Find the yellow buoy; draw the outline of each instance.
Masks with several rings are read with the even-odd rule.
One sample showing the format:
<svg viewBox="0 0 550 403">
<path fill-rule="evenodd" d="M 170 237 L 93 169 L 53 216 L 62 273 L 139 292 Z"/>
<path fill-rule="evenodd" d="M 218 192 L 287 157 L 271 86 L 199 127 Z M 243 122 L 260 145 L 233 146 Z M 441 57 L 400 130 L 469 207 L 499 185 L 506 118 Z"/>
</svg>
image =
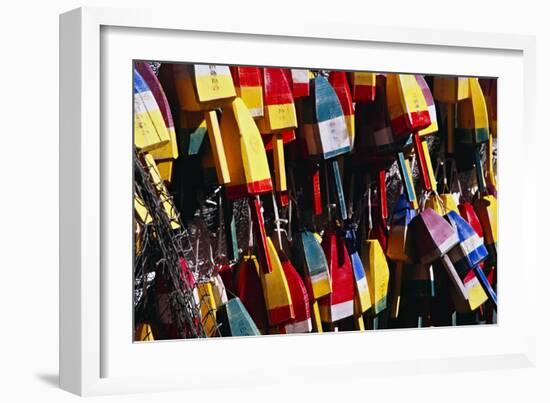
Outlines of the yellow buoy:
<svg viewBox="0 0 550 403">
<path fill-rule="evenodd" d="M 168 160 L 156 160 L 157 167 L 161 178 L 164 182 L 171 183 L 172 179 L 173 167 L 174 161 L 170 159 L 166 159 Z"/>
<path fill-rule="evenodd" d="M 156 148 L 162 147 L 169 142 L 170 136 L 166 127 L 162 114 L 156 101 L 151 91 L 139 73 L 134 69 L 134 145 L 141 151 L 149 151 Z"/>
<path fill-rule="evenodd" d="M 212 153 L 214 157 L 219 184 L 229 184 L 230 178 L 215 109 L 229 105 L 237 95 L 228 66 L 210 65 L 190 65 L 176 64 L 173 69 L 175 86 L 181 109 L 189 111 L 204 111 Z"/>
<path fill-rule="evenodd" d="M 271 190 L 272 186 L 268 162 L 261 135 L 247 107 L 240 98 L 236 98 L 230 105 L 224 108 L 221 123 L 221 130 L 223 134 L 223 144 L 226 154 L 229 172 L 231 179 L 226 188 L 228 197 L 232 199 L 266 192 Z"/>
<path fill-rule="evenodd" d="M 370 294 L 373 305 L 373 312 L 375 315 L 383 311 L 387 306 L 387 300 L 389 277 L 389 269 L 386 257 L 378 240 L 376 239 L 368 239 L 362 251 L 361 258 L 367 275 Z"/>
</svg>

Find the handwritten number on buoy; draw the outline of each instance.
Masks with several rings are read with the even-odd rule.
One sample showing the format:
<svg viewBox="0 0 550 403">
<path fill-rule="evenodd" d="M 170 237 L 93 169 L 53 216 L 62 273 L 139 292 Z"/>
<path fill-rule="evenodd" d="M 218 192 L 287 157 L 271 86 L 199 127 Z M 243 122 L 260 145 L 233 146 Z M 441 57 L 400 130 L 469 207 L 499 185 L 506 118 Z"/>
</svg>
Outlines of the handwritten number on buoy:
<svg viewBox="0 0 550 403">
<path fill-rule="evenodd" d="M 212 91 L 219 91 L 220 89 L 219 81 L 217 76 L 218 76 L 217 72 L 216 67 L 215 65 L 209 65 L 211 80 L 211 87 Z"/>
</svg>

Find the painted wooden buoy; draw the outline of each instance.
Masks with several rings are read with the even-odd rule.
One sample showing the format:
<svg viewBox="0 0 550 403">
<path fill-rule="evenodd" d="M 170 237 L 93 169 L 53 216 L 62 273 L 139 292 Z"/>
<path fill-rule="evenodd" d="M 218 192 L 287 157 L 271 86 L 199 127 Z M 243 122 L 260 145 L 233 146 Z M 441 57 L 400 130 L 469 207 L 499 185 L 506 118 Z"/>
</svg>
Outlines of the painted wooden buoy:
<svg viewBox="0 0 550 403">
<path fill-rule="evenodd" d="M 283 267 L 279 258 L 278 253 L 271 239 L 267 237 L 267 247 L 272 267 L 271 273 L 264 270 L 260 270 L 260 276 L 266 305 L 269 324 L 272 327 L 277 327 L 292 321 L 296 318 L 289 286 Z"/>
<path fill-rule="evenodd" d="M 310 96 L 305 99 L 304 104 L 304 116 L 303 129 L 308 151 L 310 156 L 323 160 L 332 158 L 349 152 L 351 148 L 350 140 L 342 107 L 335 91 L 326 78 L 321 75 L 319 75 L 310 81 Z"/>
<path fill-rule="evenodd" d="M 485 177 L 481 160 L 480 151 L 481 144 L 489 141 L 489 121 L 486 103 L 484 96 L 477 78 L 468 78 L 469 90 L 470 97 L 458 104 L 457 115 L 457 127 L 455 131 L 456 139 L 461 143 L 473 147 L 474 159 L 479 190 L 483 195 L 485 192 Z"/>
<path fill-rule="evenodd" d="M 332 323 L 354 315 L 354 292 L 355 284 L 351 262 L 343 239 L 331 230 L 323 236 L 322 246 L 328 262 L 331 279 L 331 293 L 323 297 L 319 300 L 319 304 L 322 322 Z"/>
<path fill-rule="evenodd" d="M 297 126 L 297 117 L 291 87 L 285 74 L 285 70 L 280 68 L 262 68 L 262 83 L 264 102 L 264 116 L 257 119 L 258 128 L 262 134 L 271 138 L 271 142 L 275 175 L 275 188 L 281 201 L 286 202 L 285 196 L 287 188 L 283 132 L 293 131 Z"/>
<path fill-rule="evenodd" d="M 336 92 L 325 77 L 319 75 L 310 81 L 310 96 L 304 99 L 303 110 L 303 131 L 309 155 L 315 159 L 325 160 L 332 159 L 329 163 L 336 191 L 338 210 L 340 219 L 344 220 L 348 217 L 338 161 L 336 157 L 348 153 L 351 149 L 351 144 L 342 108 Z"/>
<path fill-rule="evenodd" d="M 221 336 L 225 337 L 254 336 L 259 336 L 260 332 L 241 301 L 236 297 L 231 299 L 226 303 L 220 306 L 218 312 L 218 317 L 219 329 Z"/>
<path fill-rule="evenodd" d="M 447 253 L 455 246 L 459 243 L 458 235 L 453 227 L 440 215 L 430 208 L 427 208 L 411 220 L 411 227 L 413 231 L 415 244 L 420 263 L 429 264 L 440 259 L 453 285 L 464 301 L 468 300 L 468 294 L 462 282 Z"/>
<path fill-rule="evenodd" d="M 355 125 L 354 108 L 352 100 L 351 92 L 346 75 L 345 71 L 330 71 L 328 79 L 340 101 L 349 135 L 351 147 L 353 148 L 355 137 Z"/>
<path fill-rule="evenodd" d="M 148 63 L 144 62 L 135 62 L 136 69 L 150 88 L 162 114 L 165 124 L 169 134 L 170 140 L 165 146 L 153 149 L 150 152 L 157 162 L 157 166 L 162 179 L 167 183 L 171 183 L 174 163 L 174 160 L 178 158 L 178 147 L 173 118 L 168 100 L 163 88 L 154 72 L 152 70 Z"/>
<path fill-rule="evenodd" d="M 302 263 L 302 271 L 307 278 L 306 284 L 309 285 L 310 293 L 315 300 L 331 293 L 331 282 L 328 263 L 326 257 L 320 244 L 316 238 L 313 232 L 307 231 L 300 231 L 295 240 L 297 246 L 296 248 Z"/>
<path fill-rule="evenodd" d="M 242 99 L 250 111 L 251 114 L 254 118 L 264 116 L 264 109 L 262 85 L 261 68 L 256 67 L 236 66 L 229 67 L 230 68 L 237 95 Z"/>
<path fill-rule="evenodd" d="M 240 98 L 236 98 L 230 105 L 224 108 L 221 121 L 221 128 L 224 134 L 223 139 L 223 147 L 226 152 L 228 169 L 231 179 L 226 186 L 226 194 L 229 199 L 248 197 L 256 235 L 258 239 L 258 257 L 263 270 L 271 271 L 271 264 L 267 250 L 267 244 L 259 195 L 272 191 L 272 185 L 270 172 L 266 154 L 260 133 L 247 107 Z"/>
<path fill-rule="evenodd" d="M 260 276 L 260 268 L 256 256 L 252 255 L 245 255 L 239 265 L 237 273 L 237 294 L 249 313 L 260 332 L 264 333 L 268 330 L 267 310 L 264 298 Z"/>
<path fill-rule="evenodd" d="M 460 277 L 468 293 L 468 301 L 470 310 L 475 310 L 481 305 L 490 297 L 493 304 L 496 306 L 496 296 L 482 270 L 478 267 L 480 263 L 488 257 L 488 252 L 481 237 L 477 233 L 458 213 L 451 211 L 445 217 L 453 226 L 456 230 L 459 237 L 460 243 L 449 251 L 449 256 Z"/>
<path fill-rule="evenodd" d="M 160 82 L 148 63 L 144 62 L 136 62 L 135 65 L 136 69 L 142 77 L 150 89 L 158 105 L 170 138 L 169 142 L 165 146 L 151 150 L 151 153 L 156 160 L 172 160 L 178 158 L 178 147 L 176 137 L 174 122 L 170 106 L 166 95 Z M 171 178 L 168 178 L 168 183 Z"/>
<path fill-rule="evenodd" d="M 460 240 L 460 255 L 456 252 L 454 259 L 450 251 L 449 256 L 459 271 L 467 267 L 472 269 L 468 274 L 470 277 L 472 270 L 479 282 L 479 285 L 484 291 L 495 311 L 498 305 L 496 293 L 493 288 L 483 270 L 483 261 L 490 255 L 483 243 L 483 238 L 479 236 L 478 232 L 471 226 L 469 222 L 456 213 L 452 212 L 445 217 L 450 221 L 454 220 Z M 483 297 L 479 290 L 470 290 L 470 294 L 474 294 L 479 300 Z M 469 300 L 471 309 L 474 309 L 475 303 Z M 460 258 L 460 263 L 455 264 L 456 258 Z M 475 285 L 475 282 L 471 282 Z"/>
<path fill-rule="evenodd" d="M 288 285 L 292 301 L 293 311 L 294 309 L 295 318 L 284 325 L 284 333 L 307 333 L 312 331 L 312 324 L 309 297 L 305 284 L 288 257 L 280 246 L 276 248 Z"/>
<path fill-rule="evenodd" d="M 221 121 L 221 129 L 223 133 L 223 146 L 226 151 L 229 172 L 232 180 L 226 185 L 228 198 L 233 199 L 270 192 L 272 189 L 272 185 L 268 162 L 263 143 L 260 133 L 247 107 L 240 98 L 236 98 L 230 105 L 224 108 Z"/>
<path fill-rule="evenodd" d="M 387 298 L 389 282 L 389 267 L 382 247 L 378 239 L 368 239 L 363 246 L 361 256 L 363 264 L 367 275 L 369 286 L 370 296 L 373 308 L 373 314 L 377 315 L 387 308 Z"/>
<path fill-rule="evenodd" d="M 203 65 L 173 64 L 174 81 L 179 102 L 181 108 L 188 111 L 204 111 L 212 153 L 215 163 L 218 180 L 220 184 L 229 183 L 230 178 L 220 130 L 215 109 L 229 105 L 237 95 L 228 66 L 210 65 Z"/>
<path fill-rule="evenodd" d="M 134 69 L 134 77 L 133 81 L 134 85 L 134 145 L 142 152 L 150 151 L 156 148 L 160 148 L 166 146 L 170 140 L 170 136 L 166 126 L 160 109 L 149 87 L 138 71 Z"/>
<path fill-rule="evenodd" d="M 230 103 L 237 95 L 229 67 L 221 65 L 187 64 L 173 64 L 174 77 L 177 94 L 181 108 L 188 111 L 208 111 L 225 106 Z"/>
<path fill-rule="evenodd" d="M 468 78 L 470 97 L 459 103 L 457 114 L 457 128 L 455 131 L 458 141 L 465 144 L 477 145 L 488 141 L 489 133 L 489 121 L 486 103 L 481 87 L 477 78 Z"/>
<path fill-rule="evenodd" d="M 392 74 L 387 74 L 386 89 L 387 103 L 393 132 L 398 136 L 405 135 L 422 130 L 430 126 L 431 122 L 427 103 L 421 87 L 418 83 L 415 75 L 401 74 Z"/>
<path fill-rule="evenodd" d="M 293 248 L 296 266 L 305 280 L 306 288 L 310 299 L 311 307 L 311 314 L 315 332 L 322 332 L 322 327 L 318 300 L 331 293 L 331 281 L 328 263 L 326 257 L 318 239 L 313 232 L 304 230 L 297 233 L 294 237 Z"/>
<path fill-rule="evenodd" d="M 422 187 L 426 190 L 431 190 L 431 185 L 429 179 L 429 175 L 425 153 L 419 131 L 425 129 L 430 126 L 431 121 L 427 103 L 423 91 L 414 75 L 400 74 L 395 74 L 391 73 L 387 75 L 386 89 L 388 109 L 391 121 L 392 131 L 398 136 L 406 135 L 412 133 L 414 146 L 417 157 Z"/>
<path fill-rule="evenodd" d="M 297 127 L 296 111 L 292 94 L 291 89 L 284 72 L 282 68 L 262 68 L 262 77 L 264 104 L 264 116 L 257 119 L 258 127 L 261 133 L 265 134 L 279 132 L 283 130 L 295 128 Z"/>
<path fill-rule="evenodd" d="M 349 75 L 351 86 L 352 99 L 356 102 L 370 102 L 374 101 L 377 95 L 377 77 L 376 73 L 364 72 L 356 71 L 358 72 L 350 72 Z"/>
</svg>

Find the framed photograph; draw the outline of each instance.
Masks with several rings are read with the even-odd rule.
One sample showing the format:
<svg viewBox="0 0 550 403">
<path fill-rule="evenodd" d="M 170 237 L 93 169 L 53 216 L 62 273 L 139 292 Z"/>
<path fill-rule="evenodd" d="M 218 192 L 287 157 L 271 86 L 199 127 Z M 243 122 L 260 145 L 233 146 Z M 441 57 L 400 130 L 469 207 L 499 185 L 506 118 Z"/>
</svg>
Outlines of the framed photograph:
<svg viewBox="0 0 550 403">
<path fill-rule="evenodd" d="M 247 23 L 218 19 L 182 21 L 172 13 L 82 8 L 60 16 L 60 387 L 81 395 L 187 389 L 283 382 L 300 376 L 304 381 L 381 374 L 427 372 L 530 366 L 534 359 L 532 313 L 536 298 L 526 279 L 535 274 L 534 254 L 529 253 L 529 199 L 535 190 L 534 179 L 516 167 L 529 159 L 533 139 L 534 39 L 526 36 L 328 24 L 306 19 L 288 29 L 265 20 L 247 19 Z M 231 363 L 231 372 L 213 363 Z"/>
</svg>

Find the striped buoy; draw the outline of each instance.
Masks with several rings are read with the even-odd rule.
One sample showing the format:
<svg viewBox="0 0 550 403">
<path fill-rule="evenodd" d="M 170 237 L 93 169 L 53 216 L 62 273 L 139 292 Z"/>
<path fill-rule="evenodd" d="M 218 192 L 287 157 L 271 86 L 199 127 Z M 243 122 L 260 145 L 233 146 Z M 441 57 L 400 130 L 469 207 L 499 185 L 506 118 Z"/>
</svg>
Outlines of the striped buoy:
<svg viewBox="0 0 550 403">
<path fill-rule="evenodd" d="M 376 73 L 362 72 L 351 72 L 349 74 L 351 83 L 352 97 L 353 101 L 358 102 L 362 101 L 370 102 L 374 101 L 377 95 L 376 88 L 377 81 L 377 77 Z"/>
<path fill-rule="evenodd" d="M 329 230 L 323 237 L 322 246 L 328 261 L 331 278 L 331 285 L 332 289 L 331 293 L 319 300 L 320 311 L 322 321 L 328 323 L 332 323 L 354 315 L 354 289 L 355 285 L 352 266 L 345 244 L 344 240 L 333 231 Z"/>
<path fill-rule="evenodd" d="M 250 111 L 251 114 L 254 118 L 264 116 L 264 108 L 262 86 L 261 68 L 255 67 L 233 66 L 230 68 L 237 95 L 242 99 Z"/>
<path fill-rule="evenodd" d="M 470 97 L 459 103 L 457 111 L 457 126 L 455 133 L 457 141 L 465 145 L 473 147 L 473 149 L 466 148 L 468 152 L 473 151 L 478 186 L 480 193 L 484 194 L 486 190 L 485 177 L 480 152 L 480 146 L 489 140 L 489 122 L 487 108 L 484 96 L 477 78 L 468 78 Z"/>
<path fill-rule="evenodd" d="M 170 138 L 169 142 L 165 146 L 151 150 L 151 153 L 157 161 L 173 160 L 178 158 L 178 150 L 174 122 L 173 117 L 167 97 L 160 82 L 148 63 L 144 62 L 135 62 L 136 70 L 137 70 L 149 87 L 159 107 Z"/>
<path fill-rule="evenodd" d="M 482 240 L 472 227 L 455 211 L 451 211 L 444 216 L 455 229 L 458 235 L 459 240 L 459 244 L 452 248 L 448 254 L 468 294 L 468 302 L 470 310 L 474 310 L 484 303 L 488 298 L 482 286 L 473 269 L 480 263 L 488 257 L 488 252 Z"/>
<path fill-rule="evenodd" d="M 295 318 L 284 325 L 284 329 L 285 333 L 307 333 L 312 331 L 312 325 L 309 298 L 305 284 L 286 254 L 281 248 L 277 248 L 278 254 L 289 288 L 292 301 L 293 311 L 294 309 Z"/>
<path fill-rule="evenodd" d="M 329 82 L 332 86 L 340 102 L 343 112 L 350 139 L 351 148 L 354 144 L 355 134 L 355 125 L 354 108 L 352 100 L 351 93 L 345 72 L 341 71 L 331 71 L 329 75 Z"/>
<path fill-rule="evenodd" d="M 292 129 L 297 127 L 296 111 L 291 90 L 283 69 L 279 68 L 262 68 L 262 76 L 264 103 L 264 116 L 257 119 L 258 127 L 261 133 L 267 134 L 281 131 L 287 129 Z"/>
<path fill-rule="evenodd" d="M 161 111 L 149 87 L 138 71 L 134 69 L 134 145 L 142 152 L 149 151 L 167 145 L 170 140 L 170 136 L 165 124 Z"/>
<path fill-rule="evenodd" d="M 269 325 L 273 327 L 283 325 L 295 319 L 296 317 L 289 286 L 284 270 L 275 247 L 269 236 L 267 239 L 267 248 L 272 266 L 271 273 L 264 270 L 260 270 L 260 274 L 267 311 Z"/>
<path fill-rule="evenodd" d="M 415 244 L 420 263 L 429 264 L 437 260 L 441 261 L 454 287 L 465 302 L 468 298 L 468 294 L 456 270 L 447 254 L 451 249 L 459 243 L 459 239 L 457 234 L 453 227 L 440 215 L 430 208 L 427 208 L 411 220 L 411 226 L 413 230 Z"/>
<path fill-rule="evenodd" d="M 336 93 L 325 77 L 319 75 L 311 80 L 311 87 L 310 96 L 306 98 L 304 103 L 303 130 L 308 150 L 310 156 L 321 159 L 329 159 L 349 152 L 351 148 L 350 137 L 348 132 L 344 115 L 340 102 Z"/>
</svg>

